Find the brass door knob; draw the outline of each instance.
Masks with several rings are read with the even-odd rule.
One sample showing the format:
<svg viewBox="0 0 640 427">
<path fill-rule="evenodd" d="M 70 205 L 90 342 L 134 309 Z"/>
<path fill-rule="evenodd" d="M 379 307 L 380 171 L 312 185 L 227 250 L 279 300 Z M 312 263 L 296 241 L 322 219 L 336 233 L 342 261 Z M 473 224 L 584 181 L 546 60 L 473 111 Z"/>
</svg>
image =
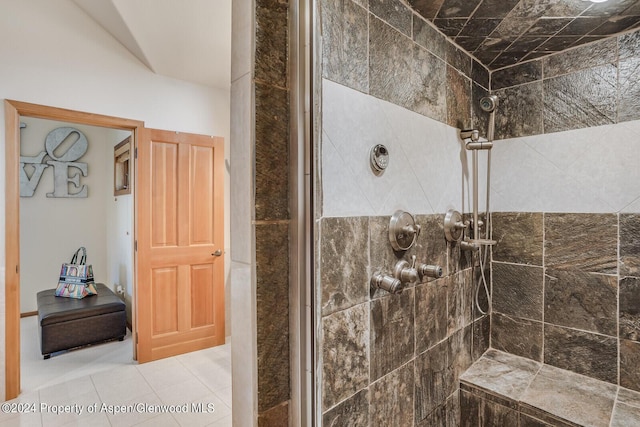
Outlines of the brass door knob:
<svg viewBox="0 0 640 427">
<path fill-rule="evenodd" d="M 219 249 L 217 250 L 213 253 L 210 255 L 218 257 L 222 255 L 222 251 Z"/>
</svg>

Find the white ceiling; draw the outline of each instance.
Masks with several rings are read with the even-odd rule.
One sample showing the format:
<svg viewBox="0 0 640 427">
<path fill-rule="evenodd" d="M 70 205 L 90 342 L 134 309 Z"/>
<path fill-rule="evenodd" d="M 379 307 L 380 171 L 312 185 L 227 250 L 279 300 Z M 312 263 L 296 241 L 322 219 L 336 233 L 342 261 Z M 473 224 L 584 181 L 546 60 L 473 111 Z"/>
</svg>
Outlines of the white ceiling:
<svg viewBox="0 0 640 427">
<path fill-rule="evenodd" d="M 203 85 L 226 89 L 230 87 L 231 37 L 231 0 L 72 0 L 123 45 L 154 73 Z"/>
</svg>

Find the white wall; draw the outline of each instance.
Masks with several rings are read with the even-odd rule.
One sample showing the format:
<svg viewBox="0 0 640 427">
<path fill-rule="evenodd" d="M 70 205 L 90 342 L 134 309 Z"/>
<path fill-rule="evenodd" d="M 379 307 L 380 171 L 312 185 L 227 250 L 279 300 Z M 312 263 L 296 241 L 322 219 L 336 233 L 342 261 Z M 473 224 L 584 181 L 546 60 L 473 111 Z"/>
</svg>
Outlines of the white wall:
<svg viewBox="0 0 640 427">
<path fill-rule="evenodd" d="M 444 213 L 451 208 L 464 212 L 470 212 L 472 207 L 472 179 L 471 154 L 465 150 L 457 129 L 390 103 L 327 80 L 323 80 L 322 107 L 322 192 L 324 217 L 392 215 L 398 208 L 414 214 Z M 374 175 L 369 165 L 370 148 L 379 143 L 385 145 L 389 151 L 389 166 L 381 176 Z M 486 163 L 486 153 L 479 153 L 480 199 L 479 208 L 484 210 Z"/>
<path fill-rule="evenodd" d="M 640 149 L 640 121 L 631 121 L 617 124 L 497 141 L 493 147 L 491 183 L 492 211 L 541 212 L 609 213 L 640 213 L 640 168 L 638 164 Z"/>
<path fill-rule="evenodd" d="M 467 212 L 472 211 L 471 153 L 465 151 L 455 128 L 327 80 L 323 80 L 323 128 L 322 161 L 323 216 L 391 215 L 398 208 L 414 213 L 442 213 L 451 208 Z M 637 165 L 640 143 L 637 136 L 640 132 L 640 120 L 616 124 L 505 140 L 495 141 L 491 156 L 491 211 L 551 212 L 640 213 L 640 169 Z M 384 174 L 378 178 L 371 171 L 368 164 L 369 149 L 377 143 L 385 144 L 390 152 L 390 164 Z M 486 153 L 479 153 L 479 210 L 485 210 Z"/>
<path fill-rule="evenodd" d="M 0 0 L 0 98 L 16 100 L 144 121 L 147 127 L 223 136 L 227 142 L 226 156 L 228 157 L 229 123 L 229 91 L 210 88 L 156 75 L 146 68 L 131 54 L 69 0 Z M 0 318 L 4 319 L 4 278 L 5 258 L 4 245 L 0 245 Z M 0 211 L 4 212 L 5 164 L 4 149 L 0 149 Z M 0 400 L 4 400 L 4 349 L 4 345 L 0 350 Z M 4 121 L 0 119 L 0 140 L 4 146 Z M 5 240 L 4 221 L 0 225 L 0 242 Z M 0 342 L 4 342 L 4 328 L 0 328 Z"/>
<path fill-rule="evenodd" d="M 116 235 L 108 229 L 116 216 L 108 208 L 113 197 L 113 146 L 121 140 L 109 129 L 30 118 L 21 118 L 27 127 L 21 130 L 21 156 L 34 156 L 43 151 L 45 139 L 49 132 L 60 127 L 68 126 L 78 129 L 87 137 L 88 151 L 78 161 L 88 164 L 88 176 L 80 178 L 80 183 L 88 188 L 88 198 L 49 198 L 45 195 L 54 189 L 53 167 L 46 168 L 33 196 L 20 198 L 21 313 L 37 311 L 36 296 L 37 292 L 55 287 L 61 264 L 70 261 L 73 253 L 81 246 L 87 247 L 88 263 L 93 265 L 96 281 L 110 285 L 111 280 L 109 271 L 107 235 L 112 242 Z M 125 218 L 131 223 L 132 209 Z M 112 245 L 111 252 L 118 251 L 117 246 Z M 131 251 L 126 263 L 131 264 Z M 72 174 L 78 173 L 78 169 L 71 169 Z"/>
</svg>

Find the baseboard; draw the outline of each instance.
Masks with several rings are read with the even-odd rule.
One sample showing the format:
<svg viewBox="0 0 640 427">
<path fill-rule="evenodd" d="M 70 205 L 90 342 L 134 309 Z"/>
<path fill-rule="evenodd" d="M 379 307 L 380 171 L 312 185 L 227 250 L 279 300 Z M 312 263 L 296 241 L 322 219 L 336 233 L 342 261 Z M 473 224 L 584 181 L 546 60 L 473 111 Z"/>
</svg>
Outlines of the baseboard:
<svg viewBox="0 0 640 427">
<path fill-rule="evenodd" d="M 22 318 L 33 316 L 39 315 L 37 311 L 32 311 L 30 312 L 21 313 L 20 316 Z"/>
</svg>

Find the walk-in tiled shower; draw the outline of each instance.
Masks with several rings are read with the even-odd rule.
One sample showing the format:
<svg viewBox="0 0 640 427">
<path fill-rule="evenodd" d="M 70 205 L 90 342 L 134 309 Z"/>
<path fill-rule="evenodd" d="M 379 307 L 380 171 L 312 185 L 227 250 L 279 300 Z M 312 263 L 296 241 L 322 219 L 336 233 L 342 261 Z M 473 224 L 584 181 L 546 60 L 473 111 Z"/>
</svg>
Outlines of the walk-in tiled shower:
<svg viewBox="0 0 640 427">
<path fill-rule="evenodd" d="M 315 221 L 318 252 L 316 256 L 318 407 L 324 426 L 394 426 L 521 425 L 630 425 L 640 422 L 640 141 L 640 35 L 640 2 L 623 0 L 605 2 L 529 0 L 498 1 L 410 0 L 410 7 L 399 1 L 321 0 L 317 14 L 321 53 L 321 130 L 317 136 L 319 199 Z M 493 234 L 492 261 L 486 272 L 491 286 L 491 313 L 483 316 L 474 303 L 480 273 L 472 253 L 445 239 L 444 215 L 451 208 L 470 215 L 472 203 L 472 164 L 458 130 L 475 128 L 486 138 L 489 115 L 479 108 L 479 100 L 490 93 L 497 96 L 495 135 L 491 162 L 490 215 Z M 549 375 L 591 387 L 605 414 L 600 417 L 571 419 L 562 409 L 534 395 Z M 370 288 L 372 274 L 391 271 L 398 260 L 414 256 L 422 263 L 443 265 L 444 277 L 413 284 L 397 295 Z M 413 249 L 395 252 L 389 246 L 388 221 L 397 208 L 413 213 L 422 230 Z M 502 369 L 528 381 L 517 396 L 509 396 L 487 379 Z M 386 144 L 390 164 L 382 175 L 373 174 L 368 163 L 369 149 L 376 144 Z M 480 153 L 480 177 L 487 173 L 487 153 Z M 486 210 L 484 189 L 480 186 L 480 210 Z M 490 303 L 479 292 L 481 308 Z"/>
</svg>

